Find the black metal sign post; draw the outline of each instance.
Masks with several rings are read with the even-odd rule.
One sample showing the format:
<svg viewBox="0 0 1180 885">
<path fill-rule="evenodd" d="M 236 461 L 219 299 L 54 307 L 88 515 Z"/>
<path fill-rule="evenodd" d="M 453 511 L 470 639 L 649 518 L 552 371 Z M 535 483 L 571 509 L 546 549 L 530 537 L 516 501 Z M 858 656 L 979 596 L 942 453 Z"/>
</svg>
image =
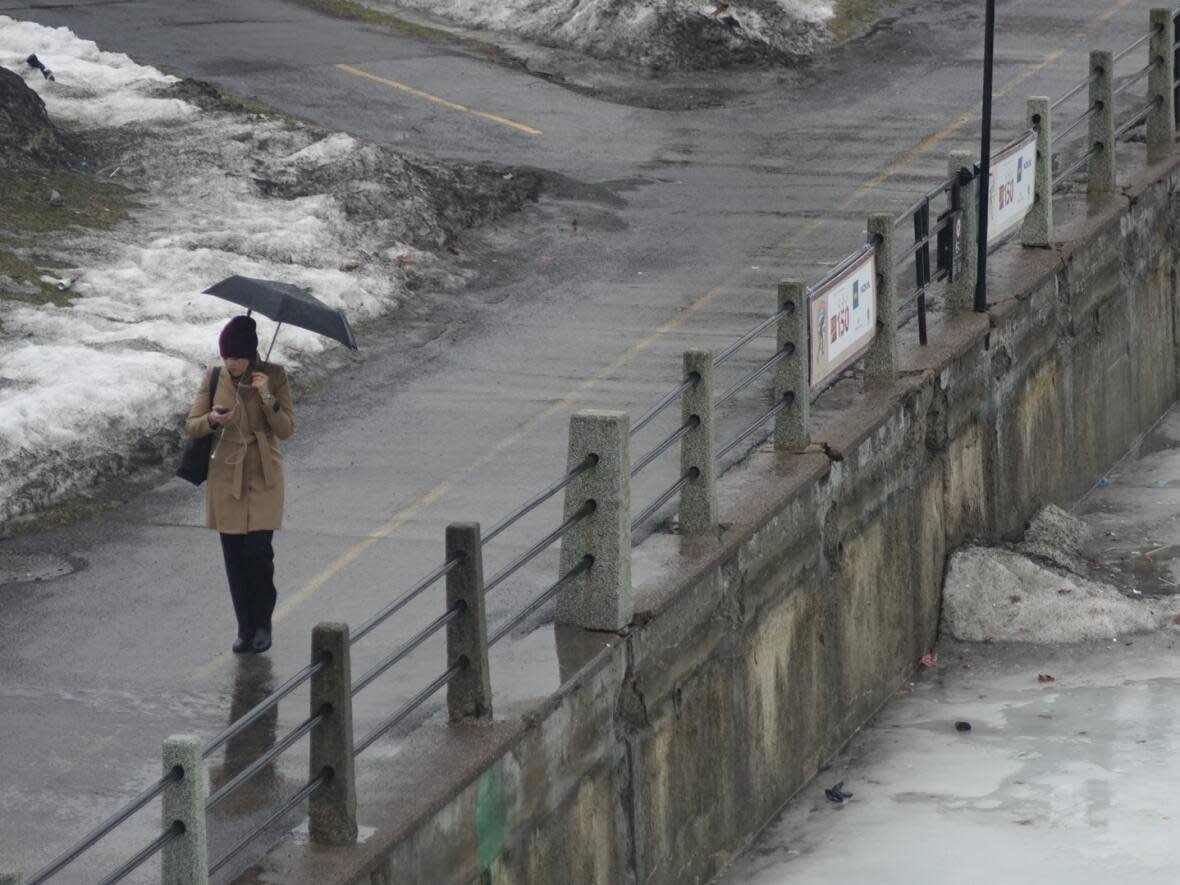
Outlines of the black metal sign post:
<svg viewBox="0 0 1180 885">
<path fill-rule="evenodd" d="M 995 14 L 995 0 L 986 0 L 986 13 L 981 138 L 980 168 L 978 200 L 978 224 L 977 275 L 974 303 L 974 311 L 987 312 L 987 265 L 988 219 L 990 203 L 990 165 Z"/>
</svg>

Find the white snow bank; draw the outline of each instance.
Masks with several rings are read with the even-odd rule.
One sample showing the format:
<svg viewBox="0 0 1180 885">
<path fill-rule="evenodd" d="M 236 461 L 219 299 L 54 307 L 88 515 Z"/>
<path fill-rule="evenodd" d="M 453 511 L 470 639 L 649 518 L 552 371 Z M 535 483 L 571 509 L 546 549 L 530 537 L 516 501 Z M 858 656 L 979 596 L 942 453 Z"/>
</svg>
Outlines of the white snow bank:
<svg viewBox="0 0 1180 885">
<path fill-rule="evenodd" d="M 197 112 L 193 106 L 176 99 L 153 96 L 152 91 L 177 80 L 152 68 L 136 64 L 125 54 L 100 51 L 93 41 L 81 40 L 65 27 L 53 28 L 0 15 L 0 64 L 21 74 L 38 92 L 53 118 L 88 125 L 119 126 L 130 122 L 181 118 Z M 26 59 L 33 54 L 54 73 L 55 81 L 45 80 L 41 73 L 26 64 Z"/>
<path fill-rule="evenodd" d="M 943 601 L 943 630 L 961 641 L 1009 641 L 1033 643 L 1059 643 L 1110 639 L 1130 633 L 1150 632 L 1170 625 L 1180 606 L 1180 599 L 1129 599 L 1113 587 L 1042 564 L 1018 551 L 983 547 L 968 547 L 953 555 L 944 586 Z"/>
<path fill-rule="evenodd" d="M 1129 598 L 1114 587 L 1091 579 L 1092 569 L 1087 552 L 1093 548 L 1093 529 L 1084 521 L 1051 504 L 1040 511 L 1029 524 L 1023 540 L 1013 548 L 970 547 L 953 554 L 943 590 L 943 628 L 955 638 L 967 641 L 1009 641 L 1033 643 L 1058 643 L 1110 639 L 1128 633 L 1142 633 L 1175 626 L 1172 619 L 1180 608 L 1180 599 Z"/>
<path fill-rule="evenodd" d="M 511 34 L 545 46 L 573 49 L 598 58 L 621 59 L 641 65 L 679 69 L 705 69 L 753 59 L 809 55 L 830 36 L 825 24 L 835 14 L 830 0 L 732 0 L 720 3 L 697 0 L 475 0 L 361 0 L 368 6 L 397 13 L 399 8 L 418 10 L 468 26 Z"/>
</svg>

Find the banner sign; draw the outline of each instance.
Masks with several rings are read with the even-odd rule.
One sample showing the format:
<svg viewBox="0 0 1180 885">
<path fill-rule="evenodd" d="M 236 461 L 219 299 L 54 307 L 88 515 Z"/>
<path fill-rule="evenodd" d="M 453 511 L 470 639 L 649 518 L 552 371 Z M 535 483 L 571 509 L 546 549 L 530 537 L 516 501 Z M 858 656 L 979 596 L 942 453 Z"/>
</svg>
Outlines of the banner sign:
<svg viewBox="0 0 1180 885">
<path fill-rule="evenodd" d="M 824 386 L 840 372 L 864 356 L 875 336 L 877 319 L 875 249 L 866 247 L 864 253 L 838 275 L 808 295 L 809 317 L 809 369 L 810 387 L 813 392 Z"/>
<path fill-rule="evenodd" d="M 991 164 L 989 195 L 988 242 L 993 242 L 1021 222 L 1033 206 L 1035 187 L 1036 132 L 1030 131 L 1023 139 L 993 157 Z"/>
</svg>

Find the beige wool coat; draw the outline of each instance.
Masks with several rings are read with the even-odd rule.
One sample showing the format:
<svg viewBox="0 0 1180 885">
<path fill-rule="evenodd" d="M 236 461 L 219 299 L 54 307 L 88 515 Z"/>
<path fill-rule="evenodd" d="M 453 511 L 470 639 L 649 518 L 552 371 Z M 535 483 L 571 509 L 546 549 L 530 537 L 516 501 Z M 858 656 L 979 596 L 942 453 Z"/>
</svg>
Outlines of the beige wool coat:
<svg viewBox="0 0 1180 885">
<path fill-rule="evenodd" d="M 268 375 L 268 388 L 275 398 L 271 403 L 264 403 L 245 375 L 239 387 L 222 367 L 212 404 L 237 409 L 237 414 L 218 431 L 209 424 L 210 406 L 209 391 L 212 369 L 206 371 L 186 422 L 186 434 L 193 439 L 214 434 L 206 491 L 206 526 L 225 534 L 281 529 L 284 499 L 283 457 L 279 441 L 288 439 L 293 434 L 295 426 L 290 389 L 285 368 L 263 362 L 256 370 Z"/>
</svg>

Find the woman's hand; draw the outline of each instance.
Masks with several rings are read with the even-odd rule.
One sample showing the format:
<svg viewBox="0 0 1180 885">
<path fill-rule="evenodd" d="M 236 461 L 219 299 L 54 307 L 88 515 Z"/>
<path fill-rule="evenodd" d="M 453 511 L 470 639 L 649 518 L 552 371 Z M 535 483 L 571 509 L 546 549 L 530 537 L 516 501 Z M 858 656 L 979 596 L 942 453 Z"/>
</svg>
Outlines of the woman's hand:
<svg viewBox="0 0 1180 885">
<path fill-rule="evenodd" d="M 233 419 L 236 414 L 236 408 L 226 411 L 219 411 L 215 410 L 210 412 L 208 418 L 210 425 L 216 428 L 220 427 Z"/>
<path fill-rule="evenodd" d="M 259 394 L 263 398 L 268 398 L 270 394 L 268 383 L 268 376 L 262 372 L 254 372 L 251 377 L 251 385 Z"/>
</svg>

